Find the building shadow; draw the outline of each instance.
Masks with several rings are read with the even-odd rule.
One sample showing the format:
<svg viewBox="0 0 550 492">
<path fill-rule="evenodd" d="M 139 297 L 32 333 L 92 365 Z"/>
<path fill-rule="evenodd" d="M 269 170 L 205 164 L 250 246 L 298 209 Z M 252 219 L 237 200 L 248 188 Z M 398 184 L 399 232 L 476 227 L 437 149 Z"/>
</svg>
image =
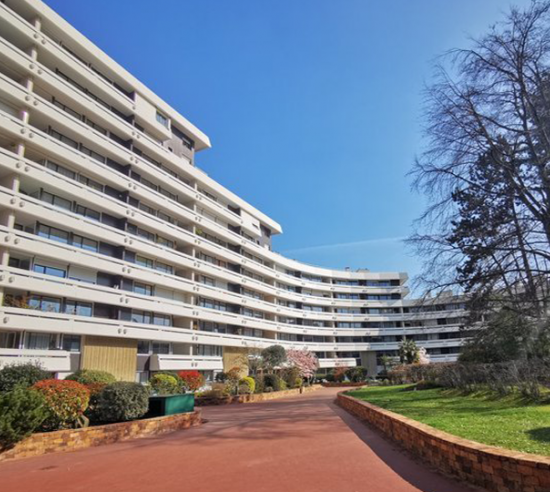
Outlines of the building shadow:
<svg viewBox="0 0 550 492">
<path fill-rule="evenodd" d="M 481 489 L 442 475 L 439 471 L 408 453 L 369 425 L 358 419 L 336 404 L 331 403 L 333 410 L 350 429 L 372 450 L 374 454 L 403 479 L 422 492 L 471 492 L 478 491 Z"/>
</svg>

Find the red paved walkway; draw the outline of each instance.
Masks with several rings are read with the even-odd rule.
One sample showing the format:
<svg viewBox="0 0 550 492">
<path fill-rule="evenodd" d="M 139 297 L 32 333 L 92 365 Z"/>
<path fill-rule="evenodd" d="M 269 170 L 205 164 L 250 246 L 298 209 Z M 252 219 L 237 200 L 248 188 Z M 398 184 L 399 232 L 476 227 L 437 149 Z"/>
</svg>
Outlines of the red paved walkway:
<svg viewBox="0 0 550 492">
<path fill-rule="evenodd" d="M 414 492 L 472 492 L 467 488 L 444 478 L 413 461 L 364 425 L 333 404 L 336 389 L 324 389 L 307 395 L 264 403 L 205 408 L 203 416 L 209 421 L 201 427 L 175 433 L 162 437 L 138 440 L 69 453 L 57 454 L 0 464 L 0 491 L 5 492 L 75 492 L 80 491 L 107 492 L 184 492 Z"/>
</svg>

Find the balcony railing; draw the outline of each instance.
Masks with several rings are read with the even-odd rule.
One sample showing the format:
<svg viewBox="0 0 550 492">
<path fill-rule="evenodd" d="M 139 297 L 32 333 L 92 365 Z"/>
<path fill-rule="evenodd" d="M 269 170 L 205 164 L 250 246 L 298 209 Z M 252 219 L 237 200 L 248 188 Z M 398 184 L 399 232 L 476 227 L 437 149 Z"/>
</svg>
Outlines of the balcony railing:
<svg viewBox="0 0 550 492">
<path fill-rule="evenodd" d="M 150 357 L 150 371 L 171 370 L 219 370 L 223 370 L 223 362 L 222 357 L 216 356 L 202 356 L 166 354 L 155 354 Z"/>
<path fill-rule="evenodd" d="M 43 368 L 48 371 L 55 372 L 66 372 L 70 371 L 70 353 L 66 351 L 56 350 L 13 349 L 0 349 L 0 367 L 11 364 L 37 363 Z"/>
</svg>

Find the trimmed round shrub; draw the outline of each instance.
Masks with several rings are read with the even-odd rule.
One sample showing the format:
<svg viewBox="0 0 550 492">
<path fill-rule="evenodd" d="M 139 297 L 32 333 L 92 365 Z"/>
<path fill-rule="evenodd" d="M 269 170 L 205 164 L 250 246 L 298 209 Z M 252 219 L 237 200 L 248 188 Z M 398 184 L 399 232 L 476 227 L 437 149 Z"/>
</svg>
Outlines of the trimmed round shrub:
<svg viewBox="0 0 550 492">
<path fill-rule="evenodd" d="M 44 396 L 44 405 L 47 410 L 48 415 L 41 426 L 45 430 L 56 430 L 76 427 L 81 425 L 84 412 L 88 406 L 90 395 L 90 391 L 83 385 L 75 381 L 71 381 L 55 379 L 51 379 L 38 382 L 34 384 L 33 388 Z"/>
<path fill-rule="evenodd" d="M 281 379 L 278 375 L 274 374 L 265 374 L 263 378 L 263 383 L 264 391 L 277 391 L 281 390 L 281 384 L 282 380 Z"/>
<path fill-rule="evenodd" d="M 0 450 L 5 450 L 10 448 L 18 442 L 27 437 L 33 432 L 40 427 L 48 415 L 43 395 L 37 391 L 18 385 L 15 389 L 9 392 L 0 393 Z"/>
<path fill-rule="evenodd" d="M 205 378 L 199 371 L 193 370 L 184 370 L 179 372 L 178 373 L 178 377 L 182 380 L 184 385 L 187 390 L 194 392 L 198 390 L 203 386 L 205 382 Z"/>
<path fill-rule="evenodd" d="M 120 422 L 138 419 L 147 413 L 149 404 L 149 392 L 148 388 L 138 383 L 120 381 L 106 386 L 98 396 L 96 408 L 94 412 L 95 419 L 102 422 Z"/>
<path fill-rule="evenodd" d="M 255 391 L 256 386 L 256 382 L 253 377 L 248 376 L 243 378 L 239 381 L 239 393 L 246 394 L 253 394 Z"/>
<path fill-rule="evenodd" d="M 41 366 L 34 363 L 27 363 L 23 364 L 11 364 L 0 369 L 0 392 L 12 391 L 17 386 L 22 386 L 26 388 L 30 387 L 39 381 L 49 379 L 53 376 L 51 373 L 44 370 Z"/>
<path fill-rule="evenodd" d="M 304 381 L 303 378 L 299 377 L 297 377 L 294 381 L 293 386 L 291 387 L 296 388 L 300 388 L 304 385 Z"/>
<path fill-rule="evenodd" d="M 85 412 L 86 417 L 91 420 L 97 420 L 95 413 L 97 406 L 98 399 L 99 395 L 102 391 L 108 384 L 96 382 L 98 383 L 90 383 L 85 386 L 90 391 L 90 398 L 89 402 L 88 407 Z"/>
<path fill-rule="evenodd" d="M 72 374 L 67 376 L 66 380 L 71 380 L 76 381 L 87 386 L 97 384 L 101 384 L 105 385 L 114 383 L 116 380 L 115 376 L 110 373 L 106 371 L 96 370 L 81 369 Z"/>
<path fill-rule="evenodd" d="M 177 394 L 181 392 L 181 385 L 178 381 L 177 377 L 167 374 L 158 373 L 160 374 L 155 374 L 149 379 L 149 384 L 151 391 L 159 395 L 172 395 Z"/>
</svg>

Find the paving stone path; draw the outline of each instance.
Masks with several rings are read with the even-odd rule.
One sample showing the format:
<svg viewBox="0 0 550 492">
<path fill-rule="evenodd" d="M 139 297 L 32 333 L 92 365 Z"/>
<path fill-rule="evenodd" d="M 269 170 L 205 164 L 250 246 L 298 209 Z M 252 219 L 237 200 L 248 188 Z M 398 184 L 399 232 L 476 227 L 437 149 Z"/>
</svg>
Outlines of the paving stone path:
<svg viewBox="0 0 550 492">
<path fill-rule="evenodd" d="M 158 437 L 131 441 L 80 451 L 56 454 L 0 464 L 0 491 L 5 492 L 185 492 L 457 492 L 472 492 L 468 487 L 443 477 L 411 459 L 392 444 L 332 403 L 339 389 L 327 388 L 295 397 L 260 403 L 203 408 L 203 417 L 208 420 L 203 426 Z"/>
</svg>

